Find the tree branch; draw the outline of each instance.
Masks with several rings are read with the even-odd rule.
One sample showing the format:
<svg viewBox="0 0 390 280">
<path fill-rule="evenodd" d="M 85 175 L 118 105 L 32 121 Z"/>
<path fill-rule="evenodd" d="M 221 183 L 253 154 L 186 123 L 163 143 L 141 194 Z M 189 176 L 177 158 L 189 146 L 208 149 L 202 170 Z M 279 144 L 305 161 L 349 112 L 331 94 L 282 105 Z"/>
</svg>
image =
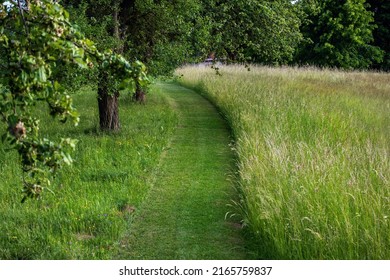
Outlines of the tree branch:
<svg viewBox="0 0 390 280">
<path fill-rule="evenodd" d="M 22 5 L 21 6 L 20 0 L 17 0 L 19 12 L 22 18 L 25 30 L 27 35 L 29 34 L 28 28 L 25 17 L 24 16 Z"/>
</svg>

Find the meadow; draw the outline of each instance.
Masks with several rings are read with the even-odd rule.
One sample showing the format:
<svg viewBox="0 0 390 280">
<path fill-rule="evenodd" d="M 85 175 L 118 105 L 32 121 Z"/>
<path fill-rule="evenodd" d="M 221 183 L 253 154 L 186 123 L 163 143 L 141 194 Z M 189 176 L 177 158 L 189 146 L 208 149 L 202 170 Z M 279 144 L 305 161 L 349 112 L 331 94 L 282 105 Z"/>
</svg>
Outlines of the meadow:
<svg viewBox="0 0 390 280">
<path fill-rule="evenodd" d="M 31 200 L 21 203 L 22 174 L 16 152 L 7 152 L 7 146 L 0 145 L 0 259 L 64 259 L 175 258 L 205 259 L 211 258 L 304 259 L 390 259 L 390 74 L 368 72 L 345 72 L 334 70 L 259 67 L 223 66 L 218 76 L 213 69 L 202 67 L 186 67 L 178 70 L 179 83 L 200 93 L 214 104 L 229 124 L 234 141 L 229 145 L 236 155 L 236 174 L 229 170 L 233 157 L 225 151 L 230 140 L 219 117 L 208 113 L 212 106 L 196 98 L 196 94 L 173 83 L 156 83 L 151 87 L 146 105 L 133 103 L 130 96 L 122 95 L 120 108 L 121 130 L 117 133 L 99 132 L 96 91 L 86 87 L 72 96 L 81 115 L 80 126 L 62 125 L 50 118 L 42 118 L 43 135 L 53 138 L 68 137 L 79 139 L 73 165 L 59 170 L 50 192 L 46 191 L 40 200 Z M 246 241 L 242 242 L 237 233 L 240 224 Z M 193 238 L 195 232 L 201 236 L 202 244 Z M 153 235 L 158 242 L 149 244 Z M 206 239 L 215 240 L 211 247 Z M 134 247 L 133 232 L 138 246 Z M 226 212 L 227 222 L 222 221 Z M 230 190 L 234 184 L 236 192 Z"/>
<path fill-rule="evenodd" d="M 24 204 L 20 203 L 22 196 L 22 173 L 16 152 L 6 152 L 7 147 L 0 143 L 0 214 L 1 218 L 0 229 L 0 259 L 115 259 L 121 246 L 122 238 L 128 232 L 133 215 L 137 212 L 147 194 L 161 155 L 164 151 L 177 124 L 178 116 L 169 106 L 167 100 L 158 88 L 152 88 L 145 106 L 132 102 L 130 96 L 122 95 L 120 111 L 121 131 L 115 134 L 99 132 L 96 94 L 96 90 L 86 88 L 73 95 L 75 106 L 81 114 L 81 122 L 76 128 L 70 124 L 62 125 L 50 118 L 42 118 L 43 135 L 52 139 L 63 137 L 70 137 L 80 140 L 74 153 L 74 164 L 59 171 L 52 186 L 53 193 L 46 191 L 40 200 L 27 200 Z M 41 114 L 48 114 L 44 109 Z"/>
<path fill-rule="evenodd" d="M 180 69 L 176 72 L 182 85 L 198 90 L 216 105 L 229 123 L 235 138 L 235 149 L 237 156 L 240 198 L 233 201 L 235 212 L 241 216 L 243 226 L 251 239 L 251 251 L 257 258 L 270 259 L 390 259 L 390 75 L 385 73 L 361 72 L 345 72 L 334 70 L 256 67 L 247 68 L 239 66 L 222 66 L 218 75 L 210 68 L 189 66 Z"/>
</svg>

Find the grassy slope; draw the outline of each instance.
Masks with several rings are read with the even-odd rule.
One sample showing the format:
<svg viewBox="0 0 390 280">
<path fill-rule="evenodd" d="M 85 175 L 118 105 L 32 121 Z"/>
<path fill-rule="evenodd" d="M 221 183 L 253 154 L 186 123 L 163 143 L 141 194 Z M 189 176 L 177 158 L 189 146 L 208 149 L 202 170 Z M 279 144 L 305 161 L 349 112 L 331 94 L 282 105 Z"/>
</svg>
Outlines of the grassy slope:
<svg viewBox="0 0 390 280">
<path fill-rule="evenodd" d="M 224 68 L 222 78 L 212 74 L 212 70 L 199 68 L 184 68 L 177 73 L 184 75 L 183 84 L 202 90 L 226 115 L 236 136 L 242 190 L 246 199 L 241 205 L 245 221 L 255 236 L 258 257 L 276 259 L 390 259 L 390 115 L 390 75 L 375 73 L 349 73 L 330 71 L 260 68 L 255 67 L 249 72 L 239 67 Z"/>
<path fill-rule="evenodd" d="M 232 153 L 229 147 L 229 134 L 226 125 L 211 104 L 192 91 L 173 84 L 164 84 L 159 86 L 168 95 L 171 104 L 179 116 L 179 125 L 167 151 L 163 157 L 151 192 L 144 203 L 140 213 L 136 217 L 131 229 L 130 234 L 124 243 L 120 258 L 151 259 L 240 259 L 244 257 L 238 233 L 233 224 L 226 222 L 224 218 L 225 214 L 229 209 L 226 205 L 232 197 L 233 188 L 226 176 L 231 170 L 233 162 Z"/>
<path fill-rule="evenodd" d="M 74 96 L 75 104 L 82 116 L 80 125 L 76 128 L 69 125 L 62 126 L 50 119 L 45 119 L 42 126 L 49 137 L 65 136 L 79 139 L 74 166 L 59 172 L 54 189 L 55 195 L 46 192 L 42 201 L 28 201 L 24 204 L 20 204 L 21 174 L 16 153 L 5 153 L 0 145 L 0 218 L 0 259 L 113 259 L 120 238 L 127 229 L 132 209 L 138 207 L 148 191 L 150 177 L 177 124 L 177 115 L 169 106 L 165 97 L 157 93 L 150 94 L 147 106 L 135 105 L 128 97 L 121 101 L 120 115 L 122 128 L 120 133 L 113 135 L 96 133 L 97 115 L 97 104 L 94 91 L 86 90 Z"/>
</svg>

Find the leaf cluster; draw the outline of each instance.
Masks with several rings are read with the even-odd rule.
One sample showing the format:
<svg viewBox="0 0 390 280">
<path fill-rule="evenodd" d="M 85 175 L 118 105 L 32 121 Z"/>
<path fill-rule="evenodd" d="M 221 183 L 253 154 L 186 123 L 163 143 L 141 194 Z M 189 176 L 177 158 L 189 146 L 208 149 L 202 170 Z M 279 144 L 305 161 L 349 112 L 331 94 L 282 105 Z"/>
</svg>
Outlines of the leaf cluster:
<svg viewBox="0 0 390 280">
<path fill-rule="evenodd" d="M 210 7 L 210 17 L 214 19 L 215 23 L 212 30 L 215 51 L 219 57 L 224 57 L 231 61 L 251 62 L 274 65 L 283 64 L 291 61 L 295 50 L 302 37 L 299 29 L 300 23 L 299 13 L 295 6 L 289 1 L 280 0 L 274 1 L 253 0 L 247 1 L 226 1 L 214 1 Z"/>
<path fill-rule="evenodd" d="M 302 63 L 308 63 L 320 66 L 331 67 L 338 67 L 346 69 L 368 68 L 374 63 L 382 62 L 383 52 L 380 48 L 373 45 L 373 31 L 375 27 L 373 13 L 367 10 L 364 0 L 348 0 L 342 1 L 326 0 L 322 1 L 312 0 L 303 0 L 298 3 L 306 15 L 306 17 L 301 28 L 303 35 L 308 39 L 299 47 L 298 61 Z"/>
</svg>

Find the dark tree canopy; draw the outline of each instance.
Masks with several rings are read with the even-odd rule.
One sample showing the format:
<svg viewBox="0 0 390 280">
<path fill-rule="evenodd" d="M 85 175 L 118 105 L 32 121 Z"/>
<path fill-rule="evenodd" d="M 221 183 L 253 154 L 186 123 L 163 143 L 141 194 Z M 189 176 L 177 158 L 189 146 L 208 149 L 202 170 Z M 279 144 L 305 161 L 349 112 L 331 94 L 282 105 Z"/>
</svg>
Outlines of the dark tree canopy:
<svg viewBox="0 0 390 280">
<path fill-rule="evenodd" d="M 63 1 L 88 35 L 97 40 L 103 46 L 109 46 L 122 51 L 125 56 L 138 59 L 146 63 L 151 75 L 166 75 L 182 64 L 199 61 L 212 54 L 221 59 L 232 62 L 251 62 L 270 65 L 292 64 L 296 63 L 330 67 L 355 68 L 384 67 L 388 60 L 388 55 L 383 59 L 384 53 L 388 53 L 388 33 L 389 5 L 383 0 L 336 0 L 302 0 L 298 1 L 282 0 L 267 1 L 263 0 L 196 0 L 192 1 L 182 0 L 138 0 L 124 1 L 102 0 L 67 0 Z M 117 10 L 117 17 L 113 16 Z"/>
<path fill-rule="evenodd" d="M 298 2 L 306 16 L 301 28 L 305 40 L 298 50 L 298 62 L 302 64 L 308 64 L 331 67 L 339 67 L 348 69 L 365 68 L 369 67 L 374 63 L 381 63 L 383 56 L 383 51 L 378 47 L 373 45 L 373 37 L 372 33 L 375 27 L 373 14 L 366 9 L 365 0 L 321 0 L 302 0 Z"/>
<path fill-rule="evenodd" d="M 117 5 L 119 18 L 119 29 L 120 35 L 117 42 L 123 49 L 124 55 L 139 59 L 147 65 L 149 73 L 153 75 L 165 75 L 171 73 L 176 68 L 184 63 L 196 62 L 205 58 L 212 53 L 221 58 L 225 58 L 230 61 L 249 62 L 268 64 L 284 64 L 292 61 L 293 55 L 298 44 L 302 37 L 299 30 L 300 22 L 298 8 L 287 0 L 266 1 L 262 0 L 239 1 L 235 0 L 176 0 L 172 1 L 164 0 L 156 1 L 150 0 L 114 1 L 104 0 L 94 1 L 66 0 L 67 6 L 73 5 L 70 12 L 92 38 L 102 37 L 102 43 L 113 42 L 114 33 L 113 13 L 112 9 Z"/>
<path fill-rule="evenodd" d="M 217 1 L 204 1 L 209 3 L 210 16 L 214 21 L 212 28 L 212 36 L 215 49 L 219 56 L 224 56 L 231 61 L 247 61 L 265 64 L 285 64 L 291 61 L 296 47 L 301 39 L 301 35 L 299 30 L 300 20 L 297 8 L 290 1 L 280 0 L 273 1 L 253 0 L 248 1 L 246 0 L 235 1 L 231 0 Z"/>
<path fill-rule="evenodd" d="M 86 34 L 106 47 L 111 47 L 122 53 L 127 57 L 137 58 L 145 63 L 148 68 L 148 72 L 153 75 L 165 75 L 170 73 L 181 64 L 192 61 L 197 50 L 202 48 L 202 38 L 198 34 L 207 33 L 204 29 L 204 25 L 199 23 L 202 7 L 199 1 L 176 0 L 172 1 L 167 0 L 155 1 L 151 0 L 145 1 L 137 0 L 123 1 L 100 0 L 96 1 L 65 0 L 64 2 L 69 9 L 75 21 L 85 29 Z"/>
<path fill-rule="evenodd" d="M 386 0 L 366 0 L 369 5 L 368 9 L 374 14 L 374 21 L 377 28 L 373 32 L 374 40 L 374 44 L 382 49 L 385 53 L 382 63 L 374 63 L 374 66 L 377 68 L 388 71 L 390 70 L 390 1 Z"/>
</svg>

